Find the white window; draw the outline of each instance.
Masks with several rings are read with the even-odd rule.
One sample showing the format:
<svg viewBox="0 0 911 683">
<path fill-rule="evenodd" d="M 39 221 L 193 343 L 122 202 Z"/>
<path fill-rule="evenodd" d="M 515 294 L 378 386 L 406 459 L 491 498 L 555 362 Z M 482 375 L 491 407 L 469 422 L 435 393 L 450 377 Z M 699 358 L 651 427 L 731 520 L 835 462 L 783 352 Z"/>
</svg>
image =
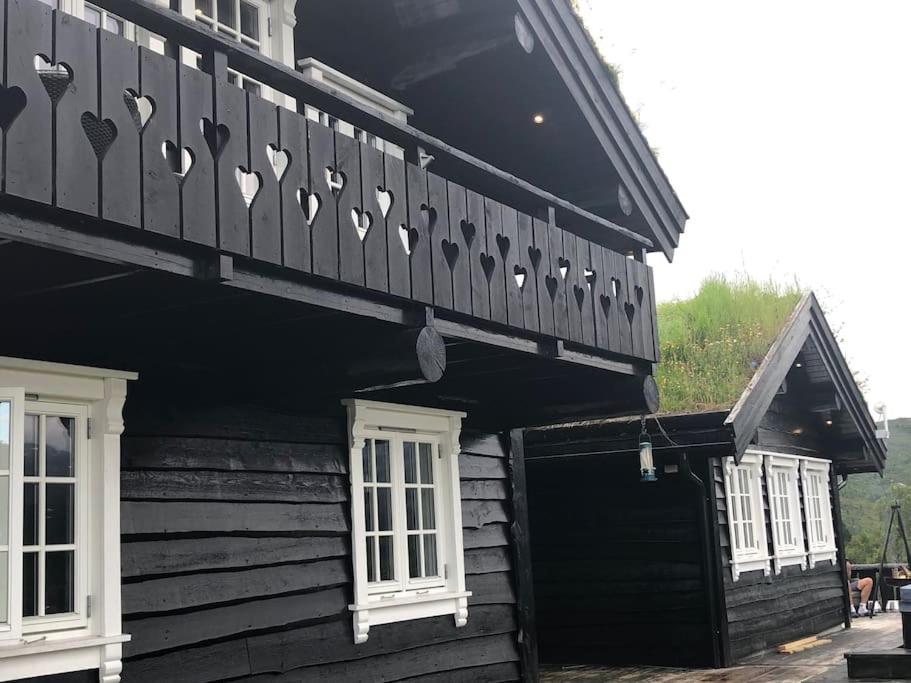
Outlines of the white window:
<svg viewBox="0 0 911 683">
<path fill-rule="evenodd" d="M 458 458 L 462 413 L 357 400 L 344 401 L 348 411 L 350 435 L 350 471 L 352 486 L 352 546 L 355 602 L 352 606 L 355 644 L 367 641 L 370 626 L 452 613 L 457 627 L 467 624 L 469 593 L 465 589 Z"/>
<path fill-rule="evenodd" d="M 124 20 L 116 15 L 111 13 L 88 2 L 85 1 L 82 14 L 84 20 L 96 26 L 131 40 L 135 38 L 135 28 L 133 24 Z"/>
<path fill-rule="evenodd" d="M 725 489 L 730 538 L 732 578 L 736 581 L 742 572 L 761 569 L 766 575 L 770 575 L 770 560 L 766 535 L 765 520 L 761 478 L 762 474 L 762 456 L 748 452 L 742 457 L 740 465 L 735 464 L 733 456 L 726 458 L 724 464 Z"/>
<path fill-rule="evenodd" d="M 263 4 L 250 0 L 195 0 L 195 19 L 213 30 L 228 36 L 253 49 L 268 54 L 268 50 L 264 50 L 264 45 L 262 39 L 265 10 Z M 234 70 L 229 69 L 228 81 L 258 96 L 262 93 L 262 84 Z"/>
<path fill-rule="evenodd" d="M 780 574 L 782 566 L 799 565 L 806 570 L 807 556 L 804 538 L 798 486 L 798 470 L 800 459 L 794 456 L 774 454 L 765 454 L 765 469 L 771 519 L 775 572 Z"/>
<path fill-rule="evenodd" d="M 836 549 L 830 497 L 830 463 L 826 460 L 803 458 L 800 465 L 806 523 L 809 558 L 809 566 L 814 566 L 817 561 L 828 560 L 835 563 L 837 553 Z"/>
<path fill-rule="evenodd" d="M 119 524 L 119 436 L 123 428 L 121 412 L 131 374 L 0 357 L 0 680 L 98 668 L 106 682 L 119 680 L 121 644 L 130 638 L 120 633 Z"/>
</svg>

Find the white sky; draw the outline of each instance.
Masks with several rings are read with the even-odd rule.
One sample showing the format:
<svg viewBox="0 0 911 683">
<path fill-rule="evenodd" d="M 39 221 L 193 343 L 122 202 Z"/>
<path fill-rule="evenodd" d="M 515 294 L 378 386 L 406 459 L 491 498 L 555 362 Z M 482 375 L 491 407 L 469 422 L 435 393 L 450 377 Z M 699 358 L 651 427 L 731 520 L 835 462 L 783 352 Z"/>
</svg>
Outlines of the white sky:
<svg viewBox="0 0 911 683">
<path fill-rule="evenodd" d="M 908 367 L 911 296 L 911 4 L 908 0 L 826 1 L 588 0 L 587 22 L 608 60 L 620 66 L 622 90 L 632 109 L 637 110 L 646 134 L 690 217 L 673 265 L 653 256 L 659 300 L 691 296 L 706 273 L 746 273 L 759 278 L 793 279 L 818 293 L 851 367 L 867 378 L 868 404 L 885 401 L 890 417 L 911 416 L 911 371 Z"/>
</svg>

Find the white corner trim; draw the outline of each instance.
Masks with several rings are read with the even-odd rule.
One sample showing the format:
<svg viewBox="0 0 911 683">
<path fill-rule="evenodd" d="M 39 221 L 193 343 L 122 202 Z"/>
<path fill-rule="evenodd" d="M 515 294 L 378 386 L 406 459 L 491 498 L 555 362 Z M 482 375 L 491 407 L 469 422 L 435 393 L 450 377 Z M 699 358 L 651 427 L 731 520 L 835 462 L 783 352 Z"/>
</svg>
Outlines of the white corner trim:
<svg viewBox="0 0 911 683">
<path fill-rule="evenodd" d="M 768 541 L 766 534 L 765 517 L 761 482 L 763 459 L 759 454 L 747 452 L 743 456 L 739 465 L 735 463 L 733 457 L 726 457 L 723 464 L 725 497 L 726 501 L 729 535 L 730 563 L 733 581 L 737 581 L 742 573 L 749 571 L 762 570 L 765 576 L 770 576 L 772 571 L 771 558 L 768 553 Z M 760 551 L 756 552 L 737 551 L 735 547 L 734 520 L 733 516 L 734 504 L 731 493 L 732 479 L 736 469 L 745 469 L 749 470 L 751 516 L 754 538 Z"/>
</svg>

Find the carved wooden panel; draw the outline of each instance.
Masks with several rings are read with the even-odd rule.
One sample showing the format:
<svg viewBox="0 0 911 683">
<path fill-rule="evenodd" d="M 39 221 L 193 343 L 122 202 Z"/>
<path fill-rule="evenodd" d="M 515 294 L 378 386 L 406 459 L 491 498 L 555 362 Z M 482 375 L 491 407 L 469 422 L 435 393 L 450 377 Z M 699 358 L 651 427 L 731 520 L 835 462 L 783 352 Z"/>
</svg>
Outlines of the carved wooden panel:
<svg viewBox="0 0 911 683">
<path fill-rule="evenodd" d="M 394 196 L 385 189 L 384 168 L 384 154 L 373 147 L 361 143 L 360 148 L 361 178 L 361 209 L 369 218 L 369 225 L 361 242 L 363 255 L 365 274 L 365 284 L 368 288 L 381 291 L 388 291 L 389 285 L 387 250 L 386 218 L 394 203 Z M 366 219 L 362 217 L 362 221 L 366 226 Z"/>
<path fill-rule="evenodd" d="M 319 199 L 311 193 L 311 180 L 308 163 L 307 119 L 283 107 L 278 107 L 278 146 L 288 157 L 287 167 L 281 179 L 279 196 L 281 207 L 282 250 L 284 266 L 309 273 L 311 267 L 311 222 L 319 208 Z"/>
<path fill-rule="evenodd" d="M 214 121 L 212 110 L 212 77 L 181 63 L 178 70 L 179 92 L 179 139 L 176 144 L 179 151 L 173 165 L 184 173 L 181 189 L 182 234 L 185 240 L 208 246 L 216 246 L 217 217 L 215 198 L 215 159 L 204 132 L 205 121 Z M 188 155 L 193 160 L 188 169 L 185 161 Z"/>
<path fill-rule="evenodd" d="M 477 227 L 469 221 L 467 206 L 467 193 L 464 187 L 452 182 L 447 182 L 448 194 L 450 235 L 447 243 L 444 239 L 443 245 L 444 255 L 452 274 L 453 309 L 463 313 L 471 313 L 472 301 L 470 266 L 470 245 L 475 242 Z"/>
<path fill-rule="evenodd" d="M 403 243 L 407 242 L 411 269 L 411 295 L 414 300 L 428 304 L 434 303 L 431 235 L 437 220 L 437 209 L 429 204 L 427 172 L 410 163 L 406 165 L 406 173 L 408 204 L 408 226 L 407 235 L 400 232 Z"/>
<path fill-rule="evenodd" d="M 406 298 L 411 296 L 411 269 L 412 235 L 408 217 L 405 163 L 392 155 L 384 154 L 384 183 L 382 189 L 377 188 L 376 192 L 387 197 L 388 207 L 384 219 L 386 234 L 386 245 L 388 269 L 388 291 L 392 294 Z"/>
<path fill-rule="evenodd" d="M 446 180 L 432 173 L 428 173 L 428 209 L 426 213 L 429 237 L 433 283 L 433 301 L 435 305 L 449 309 L 453 308 L 452 273 L 451 263 L 459 257 L 450 240 L 450 221 Z"/>
<path fill-rule="evenodd" d="M 332 278 L 338 278 L 338 222 L 337 197 L 345 190 L 346 178 L 336 170 L 335 151 L 335 134 L 330 128 L 314 123 L 308 123 L 309 139 L 311 192 L 316 198 L 313 204 L 316 212 L 311 224 L 313 273 Z"/>
<path fill-rule="evenodd" d="M 145 48 L 140 48 L 139 75 L 139 90 L 126 95 L 132 99 L 133 125 L 139 125 L 141 165 L 140 173 L 142 225 L 145 230 L 175 237 L 181 236 L 181 187 L 197 156 L 181 142 L 177 103 L 177 70 L 175 61 Z"/>
<path fill-rule="evenodd" d="M 250 207 L 251 251 L 253 258 L 276 264 L 282 263 L 282 206 L 280 200 L 280 183 L 288 168 L 290 153 L 279 145 L 277 107 L 261 98 L 248 95 L 249 127 L 249 170 L 259 181 L 259 189 Z"/>
<path fill-rule="evenodd" d="M 531 261 L 531 255 L 534 249 L 533 221 L 531 216 L 519 212 L 518 217 L 518 245 L 517 264 L 514 268 L 514 278 L 521 292 L 524 316 L 524 325 L 525 329 L 536 332 L 540 329 L 539 324 L 536 286 L 534 280 L 534 271 Z"/>
<path fill-rule="evenodd" d="M 555 281 L 551 272 L 551 268 L 549 230 L 551 226 L 545 221 L 536 218 L 533 223 L 534 235 L 534 245 L 530 253 L 530 259 L 534 275 L 538 304 L 540 329 L 541 333 L 551 336 L 555 335 L 554 310 Z"/>
<path fill-rule="evenodd" d="M 480 256 L 484 260 L 482 264 L 489 281 L 491 319 L 504 324 L 508 322 L 506 291 L 506 262 L 508 255 L 508 244 L 504 241 L 502 211 L 502 207 L 499 202 L 485 197 L 484 204 L 487 244 L 485 252 Z"/>
</svg>

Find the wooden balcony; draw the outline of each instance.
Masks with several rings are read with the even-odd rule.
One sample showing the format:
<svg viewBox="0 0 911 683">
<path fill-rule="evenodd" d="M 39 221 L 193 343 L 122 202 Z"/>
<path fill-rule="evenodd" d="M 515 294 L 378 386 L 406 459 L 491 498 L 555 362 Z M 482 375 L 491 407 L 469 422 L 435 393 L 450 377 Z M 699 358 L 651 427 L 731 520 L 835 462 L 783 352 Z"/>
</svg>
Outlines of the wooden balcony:
<svg viewBox="0 0 911 683">
<path fill-rule="evenodd" d="M 203 263 L 206 277 L 242 280 L 246 288 L 399 323 L 429 314 L 444 336 L 477 340 L 632 374 L 645 371 L 658 359 L 652 270 L 642 261 L 648 241 L 400 123 L 391 121 L 175 14 L 141 2 L 99 2 L 113 11 L 203 55 L 204 70 L 197 70 L 31 0 L 6 0 L 4 84 L 0 97 L 3 162 L 0 237 L 197 276 Z M 228 66 L 403 146 L 412 161 L 386 154 L 227 83 Z M 418 148 L 438 158 L 426 170 L 418 160 Z"/>
</svg>

